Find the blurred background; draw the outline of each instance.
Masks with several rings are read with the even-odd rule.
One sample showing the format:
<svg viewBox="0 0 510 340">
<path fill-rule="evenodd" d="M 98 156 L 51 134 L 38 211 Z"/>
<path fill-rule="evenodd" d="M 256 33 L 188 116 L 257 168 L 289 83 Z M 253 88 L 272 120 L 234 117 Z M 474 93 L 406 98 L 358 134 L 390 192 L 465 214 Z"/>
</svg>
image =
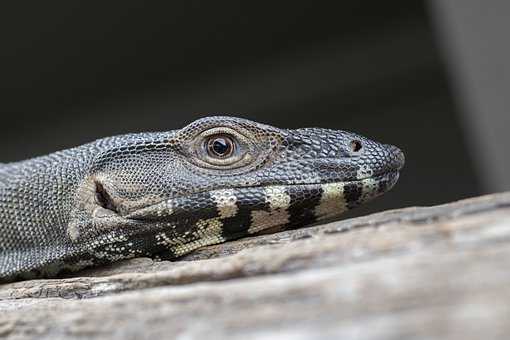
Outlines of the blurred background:
<svg viewBox="0 0 510 340">
<path fill-rule="evenodd" d="M 125 1 L 121 3 L 103 2 L 96 7 L 87 1 L 68 0 L 64 2 L 5 2 L 0 7 L 0 161 L 6 162 L 19 160 L 77 145 L 105 136 L 130 132 L 166 130 L 178 128 L 199 117 L 212 113 L 231 114 L 281 127 L 321 127 L 354 131 L 380 141 L 397 145 L 405 151 L 408 163 L 395 190 L 356 214 L 385 209 L 416 205 L 431 205 L 510 188 L 508 147 L 510 138 L 506 130 L 509 125 L 510 50 L 507 34 L 510 28 L 510 2 L 473 0 L 316 2 L 308 1 L 277 2 L 207 1 L 160 2 Z"/>
</svg>

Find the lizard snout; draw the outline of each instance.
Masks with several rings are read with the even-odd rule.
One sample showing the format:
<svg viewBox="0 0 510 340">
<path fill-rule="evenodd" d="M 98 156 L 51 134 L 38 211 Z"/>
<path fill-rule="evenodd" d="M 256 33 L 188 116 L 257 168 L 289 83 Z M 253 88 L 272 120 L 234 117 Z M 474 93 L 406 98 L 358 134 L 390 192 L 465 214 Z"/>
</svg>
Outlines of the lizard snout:
<svg viewBox="0 0 510 340">
<path fill-rule="evenodd" d="M 386 145 L 388 152 L 389 165 L 390 169 L 394 170 L 395 171 L 399 171 L 404 167 L 405 163 L 405 156 L 402 150 L 397 147 L 393 145 Z"/>
</svg>

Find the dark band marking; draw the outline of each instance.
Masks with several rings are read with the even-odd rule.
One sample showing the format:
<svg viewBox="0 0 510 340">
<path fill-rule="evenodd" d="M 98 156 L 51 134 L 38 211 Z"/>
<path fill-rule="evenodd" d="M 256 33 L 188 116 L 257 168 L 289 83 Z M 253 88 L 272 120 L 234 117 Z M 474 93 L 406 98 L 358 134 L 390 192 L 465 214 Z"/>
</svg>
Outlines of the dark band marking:
<svg viewBox="0 0 510 340">
<path fill-rule="evenodd" d="M 317 222 L 317 217 L 315 213 L 315 208 L 320 204 L 323 191 L 320 185 L 310 186 L 310 191 L 302 190 L 297 190 L 292 187 L 288 188 L 287 192 L 291 198 L 290 208 L 288 208 L 289 214 L 289 223 L 288 228 L 290 229 L 297 228 Z"/>
<path fill-rule="evenodd" d="M 251 215 L 253 210 L 260 210 L 269 211 L 270 209 L 269 205 L 266 201 L 266 195 L 263 187 L 256 187 L 252 188 L 236 189 L 234 193 L 237 199 L 237 206 L 238 210 L 235 216 L 222 220 L 224 225 L 223 224 L 222 236 L 226 239 L 232 239 L 248 235 L 248 231 L 252 224 L 253 223 Z"/>
<path fill-rule="evenodd" d="M 360 200 L 362 193 L 362 188 L 360 184 L 356 183 L 347 183 L 344 188 L 344 196 L 347 203 L 348 208 L 351 209 L 357 206 L 361 203 Z"/>
</svg>

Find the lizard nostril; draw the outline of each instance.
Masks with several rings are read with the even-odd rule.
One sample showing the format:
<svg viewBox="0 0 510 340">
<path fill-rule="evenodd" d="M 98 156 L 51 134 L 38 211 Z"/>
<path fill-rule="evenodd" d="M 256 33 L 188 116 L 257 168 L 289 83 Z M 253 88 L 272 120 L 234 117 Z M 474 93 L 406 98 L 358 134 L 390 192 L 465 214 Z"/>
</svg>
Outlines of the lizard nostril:
<svg viewBox="0 0 510 340">
<path fill-rule="evenodd" d="M 350 142 L 351 151 L 354 152 L 359 152 L 362 148 L 362 143 L 358 140 L 354 140 Z"/>
</svg>

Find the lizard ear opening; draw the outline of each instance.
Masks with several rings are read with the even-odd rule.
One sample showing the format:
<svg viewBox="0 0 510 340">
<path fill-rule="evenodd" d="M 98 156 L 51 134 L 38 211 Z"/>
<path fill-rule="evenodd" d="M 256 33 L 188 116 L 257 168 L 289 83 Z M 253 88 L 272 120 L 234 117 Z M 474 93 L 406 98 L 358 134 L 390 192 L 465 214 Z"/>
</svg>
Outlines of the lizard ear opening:
<svg viewBox="0 0 510 340">
<path fill-rule="evenodd" d="M 118 213 L 118 209 L 115 205 L 113 200 L 105 188 L 100 182 L 96 181 L 95 182 L 95 186 L 96 200 L 99 205 L 105 209 L 110 210 L 116 213 Z"/>
</svg>

